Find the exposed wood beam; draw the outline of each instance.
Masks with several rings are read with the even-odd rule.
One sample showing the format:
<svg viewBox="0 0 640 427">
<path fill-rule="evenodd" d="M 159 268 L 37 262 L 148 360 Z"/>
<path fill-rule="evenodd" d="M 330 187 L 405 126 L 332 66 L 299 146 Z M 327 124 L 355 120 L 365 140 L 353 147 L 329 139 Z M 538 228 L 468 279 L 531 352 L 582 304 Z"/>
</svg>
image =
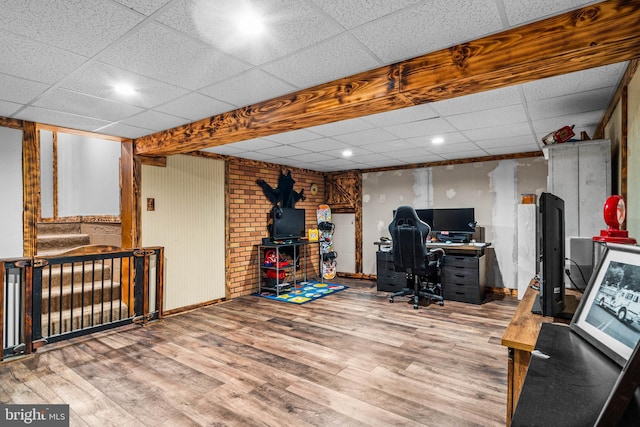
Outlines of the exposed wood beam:
<svg viewBox="0 0 640 427">
<path fill-rule="evenodd" d="M 160 156 L 188 152 L 200 149 L 283 132 L 455 97 L 628 60 L 640 57 L 640 1 L 610 0 L 517 28 L 391 65 L 358 74 L 175 128 L 135 140 L 136 154 Z"/>
</svg>

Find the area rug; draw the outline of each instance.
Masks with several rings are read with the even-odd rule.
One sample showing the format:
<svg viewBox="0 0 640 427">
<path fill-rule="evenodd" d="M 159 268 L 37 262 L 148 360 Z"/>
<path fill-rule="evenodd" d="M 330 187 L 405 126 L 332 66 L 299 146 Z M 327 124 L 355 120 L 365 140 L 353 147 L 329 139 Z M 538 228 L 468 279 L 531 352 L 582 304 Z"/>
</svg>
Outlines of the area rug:
<svg viewBox="0 0 640 427">
<path fill-rule="evenodd" d="M 288 292 L 282 293 L 278 296 L 275 292 L 269 291 L 265 291 L 253 294 L 254 295 L 273 300 L 299 304 L 307 303 L 338 292 L 348 288 L 348 286 L 330 283 L 310 282 L 300 282 L 296 289 L 292 289 Z"/>
</svg>

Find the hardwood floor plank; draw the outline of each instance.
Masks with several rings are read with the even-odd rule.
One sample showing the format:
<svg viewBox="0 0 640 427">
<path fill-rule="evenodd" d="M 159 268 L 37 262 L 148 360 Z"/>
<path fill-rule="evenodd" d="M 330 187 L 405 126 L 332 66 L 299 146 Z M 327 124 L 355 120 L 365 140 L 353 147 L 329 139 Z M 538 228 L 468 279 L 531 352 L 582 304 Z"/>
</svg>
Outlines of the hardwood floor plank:
<svg viewBox="0 0 640 427">
<path fill-rule="evenodd" d="M 433 304 L 414 310 L 412 304 L 398 299 L 391 305 L 387 293 L 377 291 L 370 281 L 343 280 L 350 288 L 305 305 L 276 302 L 252 295 L 170 316 L 142 327 L 134 325 L 46 346 L 32 356 L 0 364 L 0 401 L 10 403 L 70 403 L 71 425 L 90 426 L 297 426 L 496 426 L 505 424 L 507 352 L 499 340 L 519 301 L 512 297 L 490 300 L 479 306 L 447 301 L 443 307 Z"/>
</svg>

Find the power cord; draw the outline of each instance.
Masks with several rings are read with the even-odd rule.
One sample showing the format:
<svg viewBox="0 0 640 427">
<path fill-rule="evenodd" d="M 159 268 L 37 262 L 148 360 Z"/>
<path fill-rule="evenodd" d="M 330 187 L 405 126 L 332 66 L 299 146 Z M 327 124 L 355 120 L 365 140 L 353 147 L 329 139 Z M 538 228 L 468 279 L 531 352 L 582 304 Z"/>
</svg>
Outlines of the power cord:
<svg viewBox="0 0 640 427">
<path fill-rule="evenodd" d="M 584 293 L 585 290 L 588 283 L 586 279 L 580 266 L 573 260 L 569 258 L 564 259 L 574 264 L 577 268 L 583 281 L 585 284 L 585 288 L 581 289 L 582 288 L 578 287 L 576 283 L 571 276 L 571 272 L 570 272 L 569 268 L 565 268 L 565 273 L 571 282 L 572 284 L 579 292 Z"/>
</svg>

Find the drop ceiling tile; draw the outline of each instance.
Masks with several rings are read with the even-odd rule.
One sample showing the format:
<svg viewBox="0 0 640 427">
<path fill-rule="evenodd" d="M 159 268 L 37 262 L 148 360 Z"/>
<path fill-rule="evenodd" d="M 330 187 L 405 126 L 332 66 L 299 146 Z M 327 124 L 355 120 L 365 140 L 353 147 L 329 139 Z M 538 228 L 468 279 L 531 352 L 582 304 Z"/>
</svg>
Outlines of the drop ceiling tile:
<svg viewBox="0 0 640 427">
<path fill-rule="evenodd" d="M 13 116 L 16 118 L 56 126 L 92 132 L 109 124 L 109 122 L 88 117 L 60 112 L 37 107 L 28 107 Z"/>
<path fill-rule="evenodd" d="M 383 162 L 389 159 L 389 156 L 384 154 L 378 153 L 372 153 L 368 154 L 360 154 L 356 156 L 354 156 L 357 161 L 361 163 L 365 163 L 369 164 L 375 162 Z"/>
<path fill-rule="evenodd" d="M 496 32 L 503 29 L 498 11 L 494 0 L 432 0 L 377 20 L 353 30 L 353 34 L 357 38 L 385 63 L 391 63 L 417 56 L 481 37 L 486 34 Z"/>
<path fill-rule="evenodd" d="M 268 72 L 300 88 L 305 88 L 328 82 L 366 70 L 375 68 L 381 65 L 374 57 L 347 33 L 319 43 L 308 49 L 301 50 L 281 59 L 265 64 L 262 68 Z"/>
<path fill-rule="evenodd" d="M 409 163 L 419 163 L 433 161 L 437 161 L 442 159 L 442 157 L 427 150 L 421 149 L 414 149 L 412 150 L 402 150 L 390 153 L 389 154 L 390 157 L 401 160 L 406 161 Z"/>
<path fill-rule="evenodd" d="M 157 79 L 175 86 L 196 90 L 223 80 L 248 69 L 249 65 L 174 30 L 155 23 L 151 23 L 126 39 L 101 57 L 101 61 L 109 64 Z M 160 65 L 157 58 L 163 58 Z"/>
<path fill-rule="evenodd" d="M 94 96 L 146 108 L 152 108 L 189 93 L 186 89 L 175 86 L 100 62 L 92 62 L 76 71 L 61 83 L 60 87 Z M 132 96 L 126 97 L 117 93 L 114 88 L 118 84 L 128 84 L 137 92 Z"/>
<path fill-rule="evenodd" d="M 376 126 L 383 127 L 430 119 L 439 117 L 439 113 L 435 111 L 432 107 L 433 104 L 425 104 L 427 103 L 416 106 L 403 108 L 382 113 L 380 113 L 363 117 L 362 119 Z"/>
<path fill-rule="evenodd" d="M 122 123 L 116 123 L 92 130 L 94 131 L 103 134 L 133 139 L 155 133 L 155 131 L 150 129 L 146 129 L 133 126 L 129 126 Z"/>
<path fill-rule="evenodd" d="M 492 127 L 486 127 L 478 129 L 470 129 L 462 132 L 467 138 L 473 141 L 485 140 L 494 138 L 507 137 L 514 137 L 527 135 L 531 136 L 532 132 L 530 125 L 527 121 L 522 123 L 517 123 L 505 125 L 500 125 Z"/>
<path fill-rule="evenodd" d="M 127 7 L 143 14 L 149 16 L 155 12 L 163 6 L 172 0 L 114 0 Z"/>
<path fill-rule="evenodd" d="M 374 126 L 363 118 L 355 118 L 326 124 L 312 127 L 309 130 L 322 136 L 331 137 L 344 134 L 370 129 Z"/>
<path fill-rule="evenodd" d="M 248 2 L 229 1 L 223 2 L 203 1 L 179 1 L 176 6 L 157 18 L 160 22 L 201 40 L 222 51 L 226 52 L 251 64 L 256 65 L 262 64 L 315 44 L 341 32 L 340 26 L 310 3 L 298 0 L 261 0 L 250 5 L 265 17 L 265 32 L 257 37 L 248 37 L 240 33 L 232 20 L 233 10 L 247 7 Z"/>
<path fill-rule="evenodd" d="M 288 159 L 298 162 L 311 163 L 317 162 L 319 161 L 332 159 L 332 157 L 325 154 L 319 153 L 312 153 L 311 152 L 307 153 L 298 155 L 288 156 L 287 155 Z"/>
<path fill-rule="evenodd" d="M 529 103 L 529 110 L 532 121 L 562 115 L 579 113 L 597 110 L 605 110 L 614 92 L 607 88 L 586 92 L 580 92 L 575 94 L 562 97 L 552 98 Z"/>
<path fill-rule="evenodd" d="M 623 62 L 562 75 L 526 83 L 522 85 L 523 92 L 528 102 L 549 98 L 570 95 L 580 92 L 609 87 L 613 88 L 617 87 L 621 77 L 626 69 L 627 62 Z"/>
<path fill-rule="evenodd" d="M 393 13 L 399 10 L 420 2 L 421 0 L 396 0 L 392 1 L 384 0 L 356 0 L 346 1 L 324 0 L 312 0 L 334 19 L 347 29 L 351 29 Z"/>
<path fill-rule="evenodd" d="M 291 145 L 281 145 L 275 147 L 267 148 L 259 151 L 259 153 L 269 155 L 275 157 L 279 157 L 284 158 L 299 155 L 307 154 L 311 151 L 295 147 Z"/>
<path fill-rule="evenodd" d="M 0 74 L 0 99 L 16 103 L 26 104 L 46 91 L 49 86 L 44 84 L 31 81 L 20 78 L 2 74 Z"/>
<path fill-rule="evenodd" d="M 305 129 L 299 129 L 291 131 L 285 132 L 278 134 L 270 135 L 265 138 L 271 141 L 277 142 L 281 144 L 289 144 L 308 141 L 322 139 L 319 135 L 309 130 Z M 323 143 L 320 140 L 319 143 Z"/>
<path fill-rule="evenodd" d="M 535 2 L 527 1 L 505 1 L 504 5 L 509 25 L 514 26 L 518 26 L 528 22 L 539 20 L 562 12 L 598 2 L 599 1 L 563 0 L 536 0 Z"/>
<path fill-rule="evenodd" d="M 88 58 L 14 34 L 0 30 L 0 66 L 0 73 L 4 73 L 34 81 L 51 84 L 56 83 L 85 62 Z"/>
<path fill-rule="evenodd" d="M 456 131 L 456 129 L 444 119 L 438 117 L 438 118 L 429 119 L 389 126 L 386 126 L 384 129 L 396 135 L 401 138 L 412 138 L 424 136 L 448 133 Z"/>
<path fill-rule="evenodd" d="M 522 105 L 514 105 L 510 106 L 451 116 L 447 116 L 447 121 L 453 125 L 457 129 L 461 131 L 486 127 L 493 127 L 508 124 L 519 123 L 527 121 L 527 115 Z"/>
<path fill-rule="evenodd" d="M 440 156 L 445 160 L 451 160 L 471 158 L 482 157 L 488 156 L 487 152 L 483 150 L 477 149 L 478 150 L 462 151 L 458 152 L 444 153 Z"/>
<path fill-rule="evenodd" d="M 272 99 L 288 93 L 295 92 L 297 88 L 259 69 L 255 68 L 248 71 L 229 78 L 223 81 L 199 90 L 199 92 L 233 105 L 236 107 L 242 107 L 253 104 Z"/>
<path fill-rule="evenodd" d="M 526 136 L 522 136 L 503 138 L 495 137 L 497 138 L 479 141 L 475 141 L 475 144 L 482 149 L 486 150 L 498 148 L 503 147 L 520 147 L 523 149 L 520 151 L 530 151 L 524 147 L 528 147 L 532 150 L 538 149 L 538 144 L 537 146 L 536 139 L 531 135 Z"/>
<path fill-rule="evenodd" d="M 448 116 L 508 106 L 522 103 L 522 98 L 518 86 L 511 86 L 450 99 L 433 103 L 431 107 L 442 116 Z"/>
<path fill-rule="evenodd" d="M 390 141 L 397 139 L 395 135 L 382 129 L 370 129 L 342 135 L 337 135 L 332 138 L 355 146 L 366 145 L 374 143 Z"/>
<path fill-rule="evenodd" d="M 154 110 L 175 116 L 182 117 L 195 121 L 213 116 L 236 109 L 234 106 L 201 94 L 196 92 L 193 92 L 157 107 Z"/>
<path fill-rule="evenodd" d="M 171 116 L 171 115 L 151 110 L 148 110 L 141 113 L 123 120 L 121 122 L 128 125 L 148 129 L 152 129 L 155 131 L 159 131 L 179 126 L 184 124 L 188 124 L 189 120 L 181 117 Z"/>
<path fill-rule="evenodd" d="M 129 105 L 125 105 L 104 99 L 62 89 L 55 89 L 48 92 L 36 101 L 33 105 L 51 110 L 56 110 L 89 117 L 100 118 L 107 121 L 118 121 L 132 115 L 145 111 L 141 108 Z"/>
<path fill-rule="evenodd" d="M 443 144 L 453 144 L 465 142 L 469 142 L 469 138 L 459 132 L 450 133 L 424 136 L 413 138 L 408 138 L 407 140 L 416 146 L 421 147 L 428 148 L 434 145 L 433 140 L 435 137 L 439 137 L 444 140 Z"/>
<path fill-rule="evenodd" d="M 237 143 L 229 144 L 219 147 L 214 148 L 222 148 L 227 146 L 231 146 L 235 149 L 252 151 L 256 151 L 274 147 L 281 146 L 282 145 L 278 143 L 264 138 L 257 138 L 238 142 Z"/>
<path fill-rule="evenodd" d="M 397 139 L 392 141 L 387 141 L 370 144 L 365 145 L 364 148 L 372 152 L 377 153 L 389 153 L 391 152 L 411 149 L 415 150 L 416 146 L 408 141 L 401 139 Z"/>
<path fill-rule="evenodd" d="M 323 152 L 331 150 L 342 149 L 349 147 L 349 145 L 341 141 L 336 140 L 331 138 L 321 138 L 295 143 L 290 144 L 289 146 L 308 151 L 314 151 Z"/>
<path fill-rule="evenodd" d="M 0 100 L 0 116 L 10 117 L 19 110 L 22 106 L 22 104 L 21 104 L 5 101 Z"/>
<path fill-rule="evenodd" d="M 13 33 L 25 36 L 46 44 L 88 57 L 94 56 L 126 33 L 130 31 L 144 19 L 141 15 L 114 2 L 103 1 L 67 0 L 52 0 L 44 2 L 40 0 L 4 0 L 0 17 L 0 27 Z M 37 27 L 37 31 L 32 30 Z"/>
<path fill-rule="evenodd" d="M 432 153 L 440 155 L 445 155 L 445 154 L 465 152 L 478 150 L 479 148 L 477 145 L 471 142 L 465 142 L 461 143 L 457 143 L 453 144 L 449 143 L 437 144 L 433 144 L 427 149 Z"/>
</svg>

